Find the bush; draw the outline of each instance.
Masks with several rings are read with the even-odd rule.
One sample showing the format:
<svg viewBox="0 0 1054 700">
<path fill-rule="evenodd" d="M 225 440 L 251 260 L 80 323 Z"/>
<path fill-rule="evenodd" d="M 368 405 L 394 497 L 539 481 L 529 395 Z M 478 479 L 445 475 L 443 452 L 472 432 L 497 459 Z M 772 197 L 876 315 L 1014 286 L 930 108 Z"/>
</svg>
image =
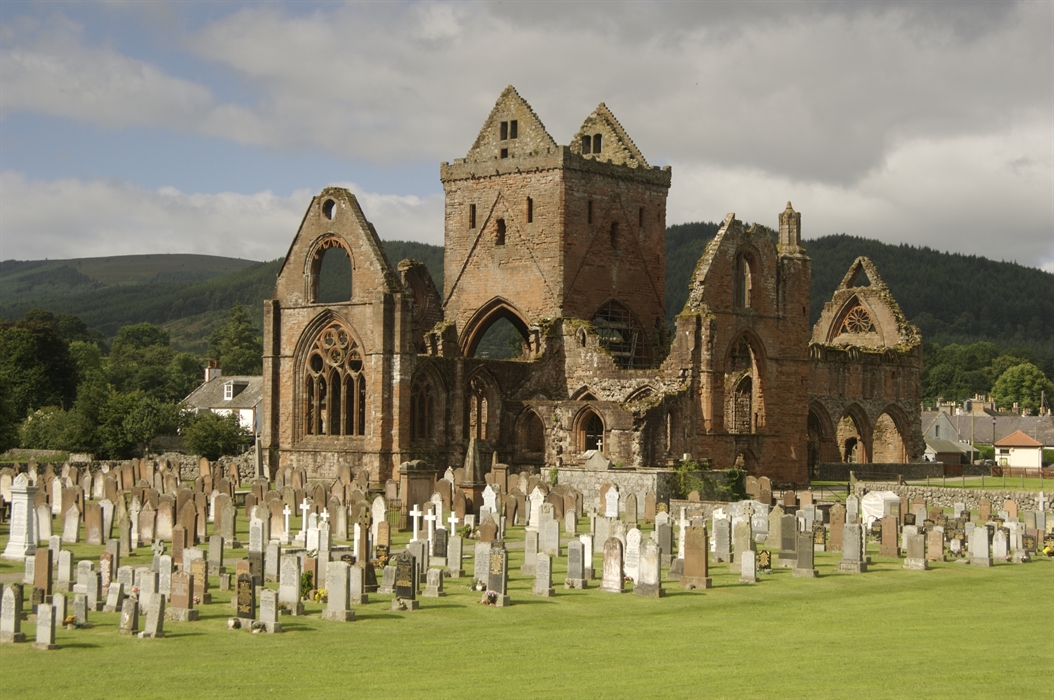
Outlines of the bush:
<svg viewBox="0 0 1054 700">
<path fill-rule="evenodd" d="M 1054 463 L 1054 449 L 1044 449 L 1042 457 L 1042 464 L 1044 467 L 1049 466 Z"/>
<path fill-rule="evenodd" d="M 253 442 L 251 432 L 241 427 L 235 414 L 223 416 L 210 412 L 193 415 L 183 432 L 185 445 L 194 453 L 213 460 L 225 455 L 238 455 Z"/>
</svg>

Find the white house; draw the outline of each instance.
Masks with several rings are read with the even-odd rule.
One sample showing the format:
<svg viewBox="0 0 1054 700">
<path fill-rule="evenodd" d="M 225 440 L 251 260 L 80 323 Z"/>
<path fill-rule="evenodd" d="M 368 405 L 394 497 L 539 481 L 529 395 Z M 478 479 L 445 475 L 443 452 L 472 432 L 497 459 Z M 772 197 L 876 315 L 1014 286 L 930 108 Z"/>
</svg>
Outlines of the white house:
<svg viewBox="0 0 1054 700">
<path fill-rule="evenodd" d="M 995 443 L 995 458 L 999 465 L 1017 468 L 1040 469 L 1042 464 L 1043 443 L 1031 437 L 1022 431 L 1018 430 Z"/>
<path fill-rule="evenodd" d="M 205 369 L 205 381 L 183 400 L 184 404 L 196 413 L 209 411 L 221 415 L 237 414 L 241 427 L 251 430 L 255 436 L 259 431 L 258 420 L 259 410 L 262 398 L 263 376 L 223 376 L 221 370 L 211 362 L 209 367 Z"/>
</svg>

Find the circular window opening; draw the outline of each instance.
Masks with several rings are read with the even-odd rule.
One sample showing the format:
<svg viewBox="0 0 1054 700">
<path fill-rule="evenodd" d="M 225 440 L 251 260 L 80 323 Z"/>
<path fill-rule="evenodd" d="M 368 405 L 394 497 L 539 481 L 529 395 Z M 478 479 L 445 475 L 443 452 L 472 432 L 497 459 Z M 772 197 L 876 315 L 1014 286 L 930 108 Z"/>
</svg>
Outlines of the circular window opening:
<svg viewBox="0 0 1054 700">
<path fill-rule="evenodd" d="M 335 201 L 331 199 L 327 199 L 322 206 L 322 210 L 325 217 L 330 220 L 334 219 L 335 209 Z"/>
<path fill-rule="evenodd" d="M 321 356 L 314 353 L 310 358 L 309 362 L 311 369 L 315 372 L 320 372 L 323 367 L 323 360 Z"/>
</svg>

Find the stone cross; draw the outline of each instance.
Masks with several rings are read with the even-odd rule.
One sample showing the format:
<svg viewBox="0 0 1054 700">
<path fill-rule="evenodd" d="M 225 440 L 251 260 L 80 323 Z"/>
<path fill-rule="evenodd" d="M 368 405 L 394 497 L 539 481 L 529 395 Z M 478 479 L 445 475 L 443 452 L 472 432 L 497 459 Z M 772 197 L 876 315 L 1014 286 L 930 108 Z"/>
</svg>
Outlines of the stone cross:
<svg viewBox="0 0 1054 700">
<path fill-rule="evenodd" d="M 306 531 L 308 518 L 307 517 L 308 512 L 310 509 L 310 504 L 307 498 L 305 497 L 299 507 L 302 513 L 301 533 L 302 533 L 306 539 Z"/>
<path fill-rule="evenodd" d="M 434 527 L 437 516 L 432 510 L 423 517 L 427 523 L 427 539 L 430 544 L 433 542 L 434 534 Z"/>
<path fill-rule="evenodd" d="M 459 521 L 455 513 L 452 511 L 447 521 L 450 526 L 450 530 L 451 536 L 456 531 L 456 527 Z"/>
<path fill-rule="evenodd" d="M 419 539 L 419 529 L 420 523 L 419 519 L 423 514 L 416 503 L 410 513 L 413 520 L 413 542 Z"/>
<path fill-rule="evenodd" d="M 290 518 L 292 510 L 288 504 L 286 504 L 282 512 L 284 517 L 284 536 L 286 540 L 288 540 L 290 527 Z"/>
<path fill-rule="evenodd" d="M 328 512 L 328 509 L 324 509 L 320 515 L 319 514 L 319 519 L 323 521 L 323 523 L 328 523 L 330 516 Z"/>
</svg>

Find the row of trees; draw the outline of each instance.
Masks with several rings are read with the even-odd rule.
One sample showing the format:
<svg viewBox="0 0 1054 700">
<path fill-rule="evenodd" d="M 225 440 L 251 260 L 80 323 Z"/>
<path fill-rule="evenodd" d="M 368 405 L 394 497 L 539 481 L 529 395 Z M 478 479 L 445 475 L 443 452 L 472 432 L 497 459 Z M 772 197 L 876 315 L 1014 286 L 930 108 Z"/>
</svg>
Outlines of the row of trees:
<svg viewBox="0 0 1054 700">
<path fill-rule="evenodd" d="M 1016 402 L 1022 409 L 1036 412 L 1045 399 L 1048 408 L 1054 394 L 1054 384 L 1036 364 L 1036 357 L 1030 349 L 1014 348 L 1001 351 L 994 343 L 978 342 L 968 345 L 950 344 L 943 347 L 935 343 L 923 343 L 924 360 L 921 389 L 924 402 L 929 405 L 939 400 L 961 401 L 979 394 L 991 395 L 1000 409 L 1009 408 Z"/>
<path fill-rule="evenodd" d="M 227 323 L 211 334 L 207 358 L 170 348 L 168 332 L 156 325 L 141 323 L 120 328 L 109 347 L 104 338 L 73 316 L 32 309 L 19 322 L 0 321 L 0 451 L 14 447 L 89 452 L 100 458 L 126 458 L 143 451 L 155 436 L 180 432 L 191 449 L 213 459 L 248 442 L 249 436 L 237 426 L 237 419 L 192 415 L 179 404 L 202 382 L 205 359 L 217 360 L 227 374 L 260 374 L 261 343 L 240 303 L 233 308 Z"/>
</svg>

